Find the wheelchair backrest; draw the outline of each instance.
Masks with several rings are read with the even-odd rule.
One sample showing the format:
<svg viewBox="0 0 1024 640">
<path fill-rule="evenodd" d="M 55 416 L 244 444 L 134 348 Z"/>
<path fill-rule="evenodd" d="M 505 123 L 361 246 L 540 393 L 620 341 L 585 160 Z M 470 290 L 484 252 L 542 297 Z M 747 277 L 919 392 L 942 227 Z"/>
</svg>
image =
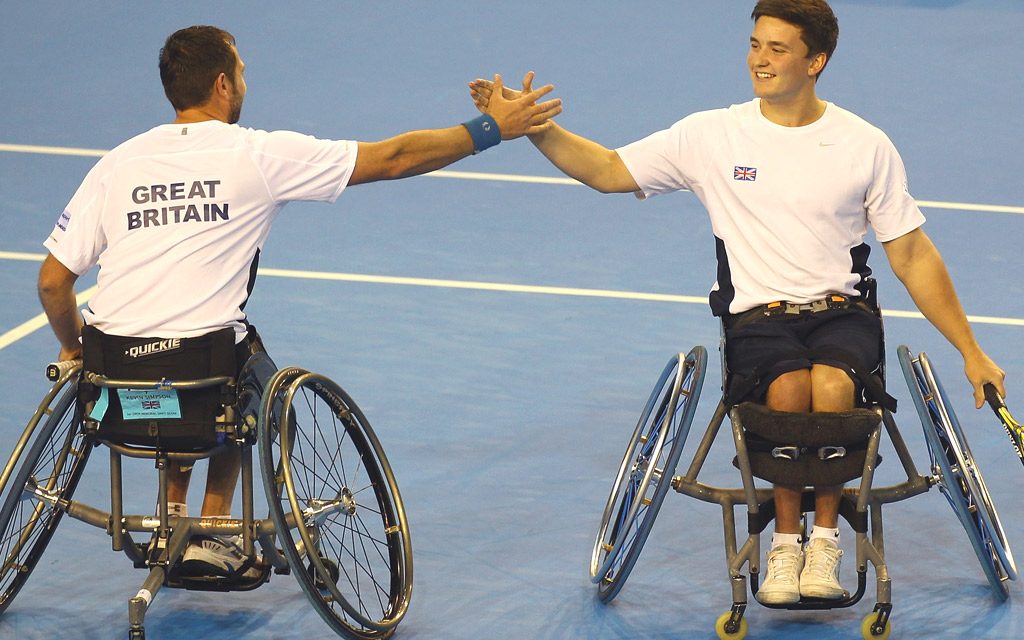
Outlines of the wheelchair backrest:
<svg viewBox="0 0 1024 640">
<path fill-rule="evenodd" d="M 94 327 L 86 326 L 83 330 L 83 373 L 79 387 L 79 398 L 86 411 L 86 419 L 95 422 L 99 440 L 121 445 L 136 446 L 171 451 L 199 451 L 215 447 L 225 440 L 225 432 L 234 426 L 224 421 L 234 416 L 235 382 L 239 367 L 234 330 L 229 328 L 192 338 L 125 337 L 106 334 Z M 219 377 L 227 379 L 224 383 L 197 388 L 176 389 L 167 384 Z M 106 381 L 145 381 L 129 388 L 112 388 Z"/>
</svg>

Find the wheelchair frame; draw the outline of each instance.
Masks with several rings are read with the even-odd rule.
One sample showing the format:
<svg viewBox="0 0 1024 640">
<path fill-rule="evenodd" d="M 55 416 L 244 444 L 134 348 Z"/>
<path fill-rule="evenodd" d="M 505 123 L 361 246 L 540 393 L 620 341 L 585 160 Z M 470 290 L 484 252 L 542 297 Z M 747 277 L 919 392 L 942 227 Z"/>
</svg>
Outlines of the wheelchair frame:
<svg viewBox="0 0 1024 640">
<path fill-rule="evenodd" d="M 219 377 L 173 382 L 165 380 L 112 380 L 81 370 L 80 362 L 47 374 L 58 378 L 28 423 L 0 477 L 0 615 L 7 609 L 33 570 L 64 513 L 108 532 L 113 550 L 124 552 L 136 567 L 150 570 L 138 593 L 128 601 L 129 640 L 145 639 L 144 616 L 161 587 L 222 591 L 255 589 L 270 579 L 270 573 L 293 574 L 318 614 L 341 637 L 363 640 L 388 639 L 408 610 L 412 587 L 412 551 L 409 529 L 398 487 L 382 447 L 364 415 L 345 392 L 328 378 L 294 367 L 277 370 L 266 353 L 252 355 L 237 378 Z M 83 375 L 92 385 L 108 388 L 191 389 L 237 383 L 237 403 L 225 403 L 216 428 L 224 433 L 224 442 L 198 451 L 169 451 L 105 441 L 98 432 L 98 422 L 89 418 L 92 406 L 79 407 L 76 384 Z M 167 464 L 211 457 L 236 446 L 241 457 L 242 519 L 222 519 L 169 516 L 167 505 Z M 183 576 L 177 567 L 191 536 L 196 535 L 241 535 L 245 564 L 231 576 Z M 157 515 L 123 514 L 122 460 L 123 456 L 153 460 L 158 471 Z M 110 450 L 110 512 L 71 499 L 92 449 L 102 445 Z M 254 518 L 252 446 L 258 445 L 260 468 L 269 509 L 267 519 Z M 330 452 L 311 450 L 314 443 L 336 447 Z M 150 540 L 138 543 L 131 534 L 149 534 Z M 246 570 L 255 567 L 258 575 L 246 577 Z"/>
<path fill-rule="evenodd" d="M 598 598 L 607 604 L 616 596 L 631 572 L 669 488 L 702 501 L 722 506 L 727 565 L 733 604 L 714 624 L 719 638 L 739 640 L 745 636 L 748 577 L 751 594 L 757 594 L 760 557 L 760 535 L 775 516 L 771 489 L 755 487 L 743 426 L 737 411 L 721 399 L 684 475 L 674 475 L 699 398 L 707 361 L 707 351 L 700 346 L 672 358 L 659 378 L 635 428 L 607 502 L 592 555 L 590 573 L 598 588 Z M 882 420 L 869 436 L 866 459 L 858 488 L 844 488 L 839 512 L 855 532 L 857 591 L 840 600 L 803 599 L 794 605 L 762 605 L 771 608 L 800 609 L 827 609 L 854 606 L 865 594 L 868 563 L 876 574 L 876 601 L 872 612 L 864 618 L 861 627 L 863 638 L 885 640 L 891 631 L 891 580 L 885 560 L 881 505 L 907 499 L 939 486 L 964 527 L 997 600 L 1008 598 L 1008 580 L 1017 579 L 1016 567 L 997 514 L 961 428 L 925 353 L 914 357 L 906 346 L 898 347 L 898 357 L 925 433 L 931 460 L 929 475 L 919 474 L 891 413 L 878 407 Z M 720 488 L 701 483 L 697 478 L 727 414 L 730 418 L 742 487 Z M 883 424 L 906 476 L 906 481 L 879 489 L 872 485 Z M 735 507 L 747 506 L 747 537 L 741 546 L 738 541 Z M 805 488 L 801 503 L 803 513 L 814 510 L 814 490 Z"/>
</svg>

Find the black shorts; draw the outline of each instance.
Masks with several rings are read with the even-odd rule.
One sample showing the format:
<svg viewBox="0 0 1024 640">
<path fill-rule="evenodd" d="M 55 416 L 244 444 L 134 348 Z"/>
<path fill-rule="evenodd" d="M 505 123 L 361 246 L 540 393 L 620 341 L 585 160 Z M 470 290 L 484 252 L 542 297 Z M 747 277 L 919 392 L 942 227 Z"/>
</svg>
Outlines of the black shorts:
<svg viewBox="0 0 1024 640">
<path fill-rule="evenodd" d="M 730 329 L 730 321 L 726 319 L 726 360 L 729 371 L 728 401 L 734 403 L 746 400 L 762 401 L 769 385 L 782 374 L 820 364 L 835 366 L 848 372 L 856 385 L 858 398 L 863 392 L 863 385 L 848 361 L 838 357 L 853 358 L 858 366 L 868 372 L 876 371 L 882 359 L 882 329 L 880 317 L 858 305 L 846 308 L 796 315 L 779 315 L 736 324 L 736 329 Z"/>
</svg>

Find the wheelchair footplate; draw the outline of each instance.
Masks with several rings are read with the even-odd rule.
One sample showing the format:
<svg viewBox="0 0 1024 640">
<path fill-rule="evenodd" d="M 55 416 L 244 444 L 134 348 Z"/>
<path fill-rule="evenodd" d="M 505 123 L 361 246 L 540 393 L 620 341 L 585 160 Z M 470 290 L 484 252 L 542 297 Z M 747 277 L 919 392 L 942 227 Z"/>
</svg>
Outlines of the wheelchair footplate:
<svg viewBox="0 0 1024 640">
<path fill-rule="evenodd" d="M 191 575 L 182 573 L 180 562 L 176 564 L 169 569 L 165 583 L 167 587 L 199 591 L 216 591 L 220 592 L 235 591 L 247 591 L 255 589 L 269 581 L 273 568 L 271 564 L 261 559 L 257 559 L 248 567 L 244 566 L 233 575 Z"/>
</svg>

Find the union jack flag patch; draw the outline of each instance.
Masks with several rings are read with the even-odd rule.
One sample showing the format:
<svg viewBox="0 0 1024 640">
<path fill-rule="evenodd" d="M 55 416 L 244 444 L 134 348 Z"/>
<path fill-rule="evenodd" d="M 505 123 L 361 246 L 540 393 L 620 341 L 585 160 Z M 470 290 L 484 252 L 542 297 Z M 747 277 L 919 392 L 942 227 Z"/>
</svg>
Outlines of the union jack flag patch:
<svg viewBox="0 0 1024 640">
<path fill-rule="evenodd" d="M 140 402 L 143 409 L 152 410 L 159 409 L 161 408 L 161 404 L 159 400 L 144 400 Z"/>
<path fill-rule="evenodd" d="M 757 169 L 753 167 L 734 166 L 734 180 L 741 181 L 756 181 Z"/>
</svg>

